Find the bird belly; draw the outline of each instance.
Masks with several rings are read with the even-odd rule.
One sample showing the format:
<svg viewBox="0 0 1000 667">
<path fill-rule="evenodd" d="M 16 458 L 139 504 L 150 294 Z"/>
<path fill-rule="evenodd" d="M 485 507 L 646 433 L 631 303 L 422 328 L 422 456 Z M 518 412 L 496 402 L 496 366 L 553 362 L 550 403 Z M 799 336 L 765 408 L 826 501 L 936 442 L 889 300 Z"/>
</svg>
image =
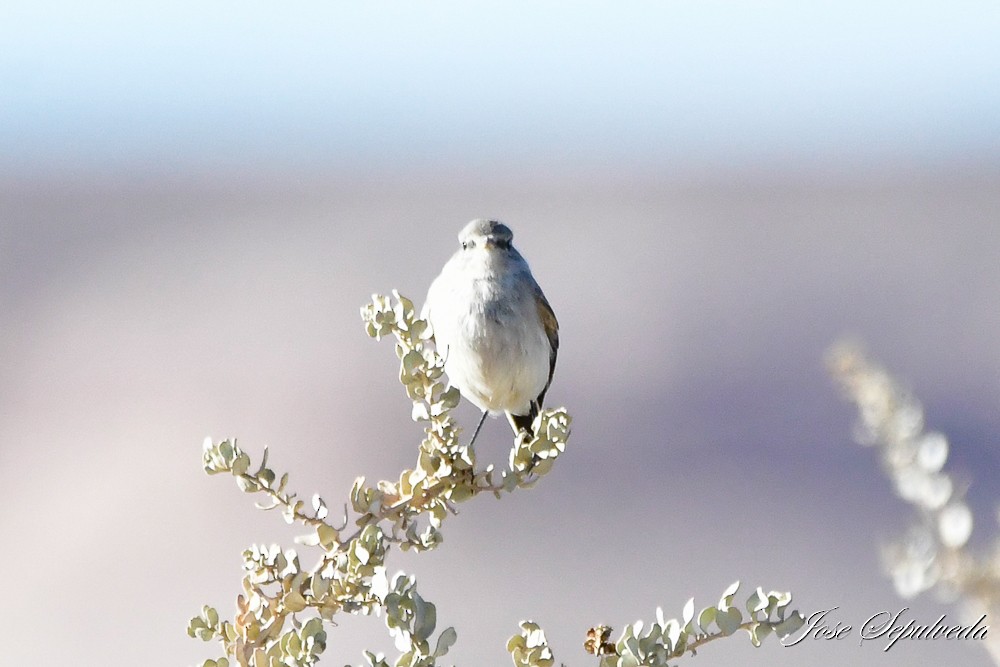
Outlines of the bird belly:
<svg viewBox="0 0 1000 667">
<path fill-rule="evenodd" d="M 489 301 L 476 301 L 483 307 L 466 311 L 457 318 L 457 326 L 450 336 L 446 335 L 447 354 L 445 369 L 452 384 L 458 387 L 462 394 L 481 409 L 496 413 L 528 414 L 531 401 L 536 399 L 547 383 L 549 371 L 549 344 L 539 320 L 535 307 L 518 309 L 518 304 L 513 308 Z"/>
</svg>

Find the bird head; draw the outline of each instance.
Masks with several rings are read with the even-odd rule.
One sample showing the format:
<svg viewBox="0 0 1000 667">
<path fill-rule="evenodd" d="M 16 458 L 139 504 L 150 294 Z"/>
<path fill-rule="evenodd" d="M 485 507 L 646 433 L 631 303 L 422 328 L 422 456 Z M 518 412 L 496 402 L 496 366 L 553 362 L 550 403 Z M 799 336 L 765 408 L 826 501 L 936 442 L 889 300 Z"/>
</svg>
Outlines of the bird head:
<svg viewBox="0 0 1000 667">
<path fill-rule="evenodd" d="M 490 250 L 495 249 L 511 249 L 513 234 L 509 227 L 498 221 L 485 219 L 476 219 L 467 224 L 460 233 L 458 237 L 463 250 L 484 249 Z"/>
</svg>

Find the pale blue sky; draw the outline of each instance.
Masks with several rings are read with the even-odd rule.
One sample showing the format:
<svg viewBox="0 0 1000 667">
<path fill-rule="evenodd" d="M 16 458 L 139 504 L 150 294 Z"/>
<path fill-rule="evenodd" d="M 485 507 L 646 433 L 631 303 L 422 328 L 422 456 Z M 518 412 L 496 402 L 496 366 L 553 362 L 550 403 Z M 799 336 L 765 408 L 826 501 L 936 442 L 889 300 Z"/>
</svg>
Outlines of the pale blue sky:
<svg viewBox="0 0 1000 667">
<path fill-rule="evenodd" d="M 421 163 L 429 160 L 632 159 L 660 162 L 842 161 L 996 155 L 1000 146 L 1000 5 L 994 2 L 792 2 L 474 3 L 200 3 L 18 2 L 0 8 L 0 163 L 29 165 L 151 162 L 236 164 L 266 158 L 289 163 L 355 161 Z"/>
</svg>

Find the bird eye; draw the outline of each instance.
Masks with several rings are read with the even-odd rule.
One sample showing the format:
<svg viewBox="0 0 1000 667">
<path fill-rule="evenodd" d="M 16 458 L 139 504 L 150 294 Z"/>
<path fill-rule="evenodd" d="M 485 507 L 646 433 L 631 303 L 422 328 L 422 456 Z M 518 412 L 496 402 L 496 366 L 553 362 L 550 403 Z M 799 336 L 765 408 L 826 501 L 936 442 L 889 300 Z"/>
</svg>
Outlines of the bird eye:
<svg viewBox="0 0 1000 667">
<path fill-rule="evenodd" d="M 463 242 L 462 241 L 461 246 L 463 250 L 468 249 L 468 245 L 469 246 L 468 242 Z"/>
</svg>

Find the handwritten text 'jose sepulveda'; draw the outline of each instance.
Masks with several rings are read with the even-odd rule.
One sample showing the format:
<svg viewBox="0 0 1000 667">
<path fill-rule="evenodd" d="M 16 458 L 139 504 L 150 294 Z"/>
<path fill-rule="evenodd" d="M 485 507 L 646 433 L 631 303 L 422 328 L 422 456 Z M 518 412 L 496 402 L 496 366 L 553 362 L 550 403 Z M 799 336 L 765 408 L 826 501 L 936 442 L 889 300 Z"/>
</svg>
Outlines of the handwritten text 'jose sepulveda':
<svg viewBox="0 0 1000 667">
<path fill-rule="evenodd" d="M 904 619 L 903 615 L 909 608 L 905 607 L 894 615 L 887 611 L 880 612 L 868 618 L 860 628 L 860 645 L 867 641 L 882 639 L 886 642 L 882 651 L 889 651 L 900 639 L 915 640 L 981 640 L 986 638 L 989 627 L 986 623 L 986 615 L 981 616 L 973 625 L 949 624 L 944 614 L 931 624 L 921 624 L 912 619 Z M 809 638 L 816 640 L 841 640 L 851 635 L 853 631 L 852 626 L 838 622 L 831 624 L 828 615 L 839 607 L 834 607 L 829 609 L 815 612 L 808 617 L 801 633 L 796 636 L 789 635 L 782 640 L 782 644 L 787 647 L 794 646 Z"/>
</svg>

